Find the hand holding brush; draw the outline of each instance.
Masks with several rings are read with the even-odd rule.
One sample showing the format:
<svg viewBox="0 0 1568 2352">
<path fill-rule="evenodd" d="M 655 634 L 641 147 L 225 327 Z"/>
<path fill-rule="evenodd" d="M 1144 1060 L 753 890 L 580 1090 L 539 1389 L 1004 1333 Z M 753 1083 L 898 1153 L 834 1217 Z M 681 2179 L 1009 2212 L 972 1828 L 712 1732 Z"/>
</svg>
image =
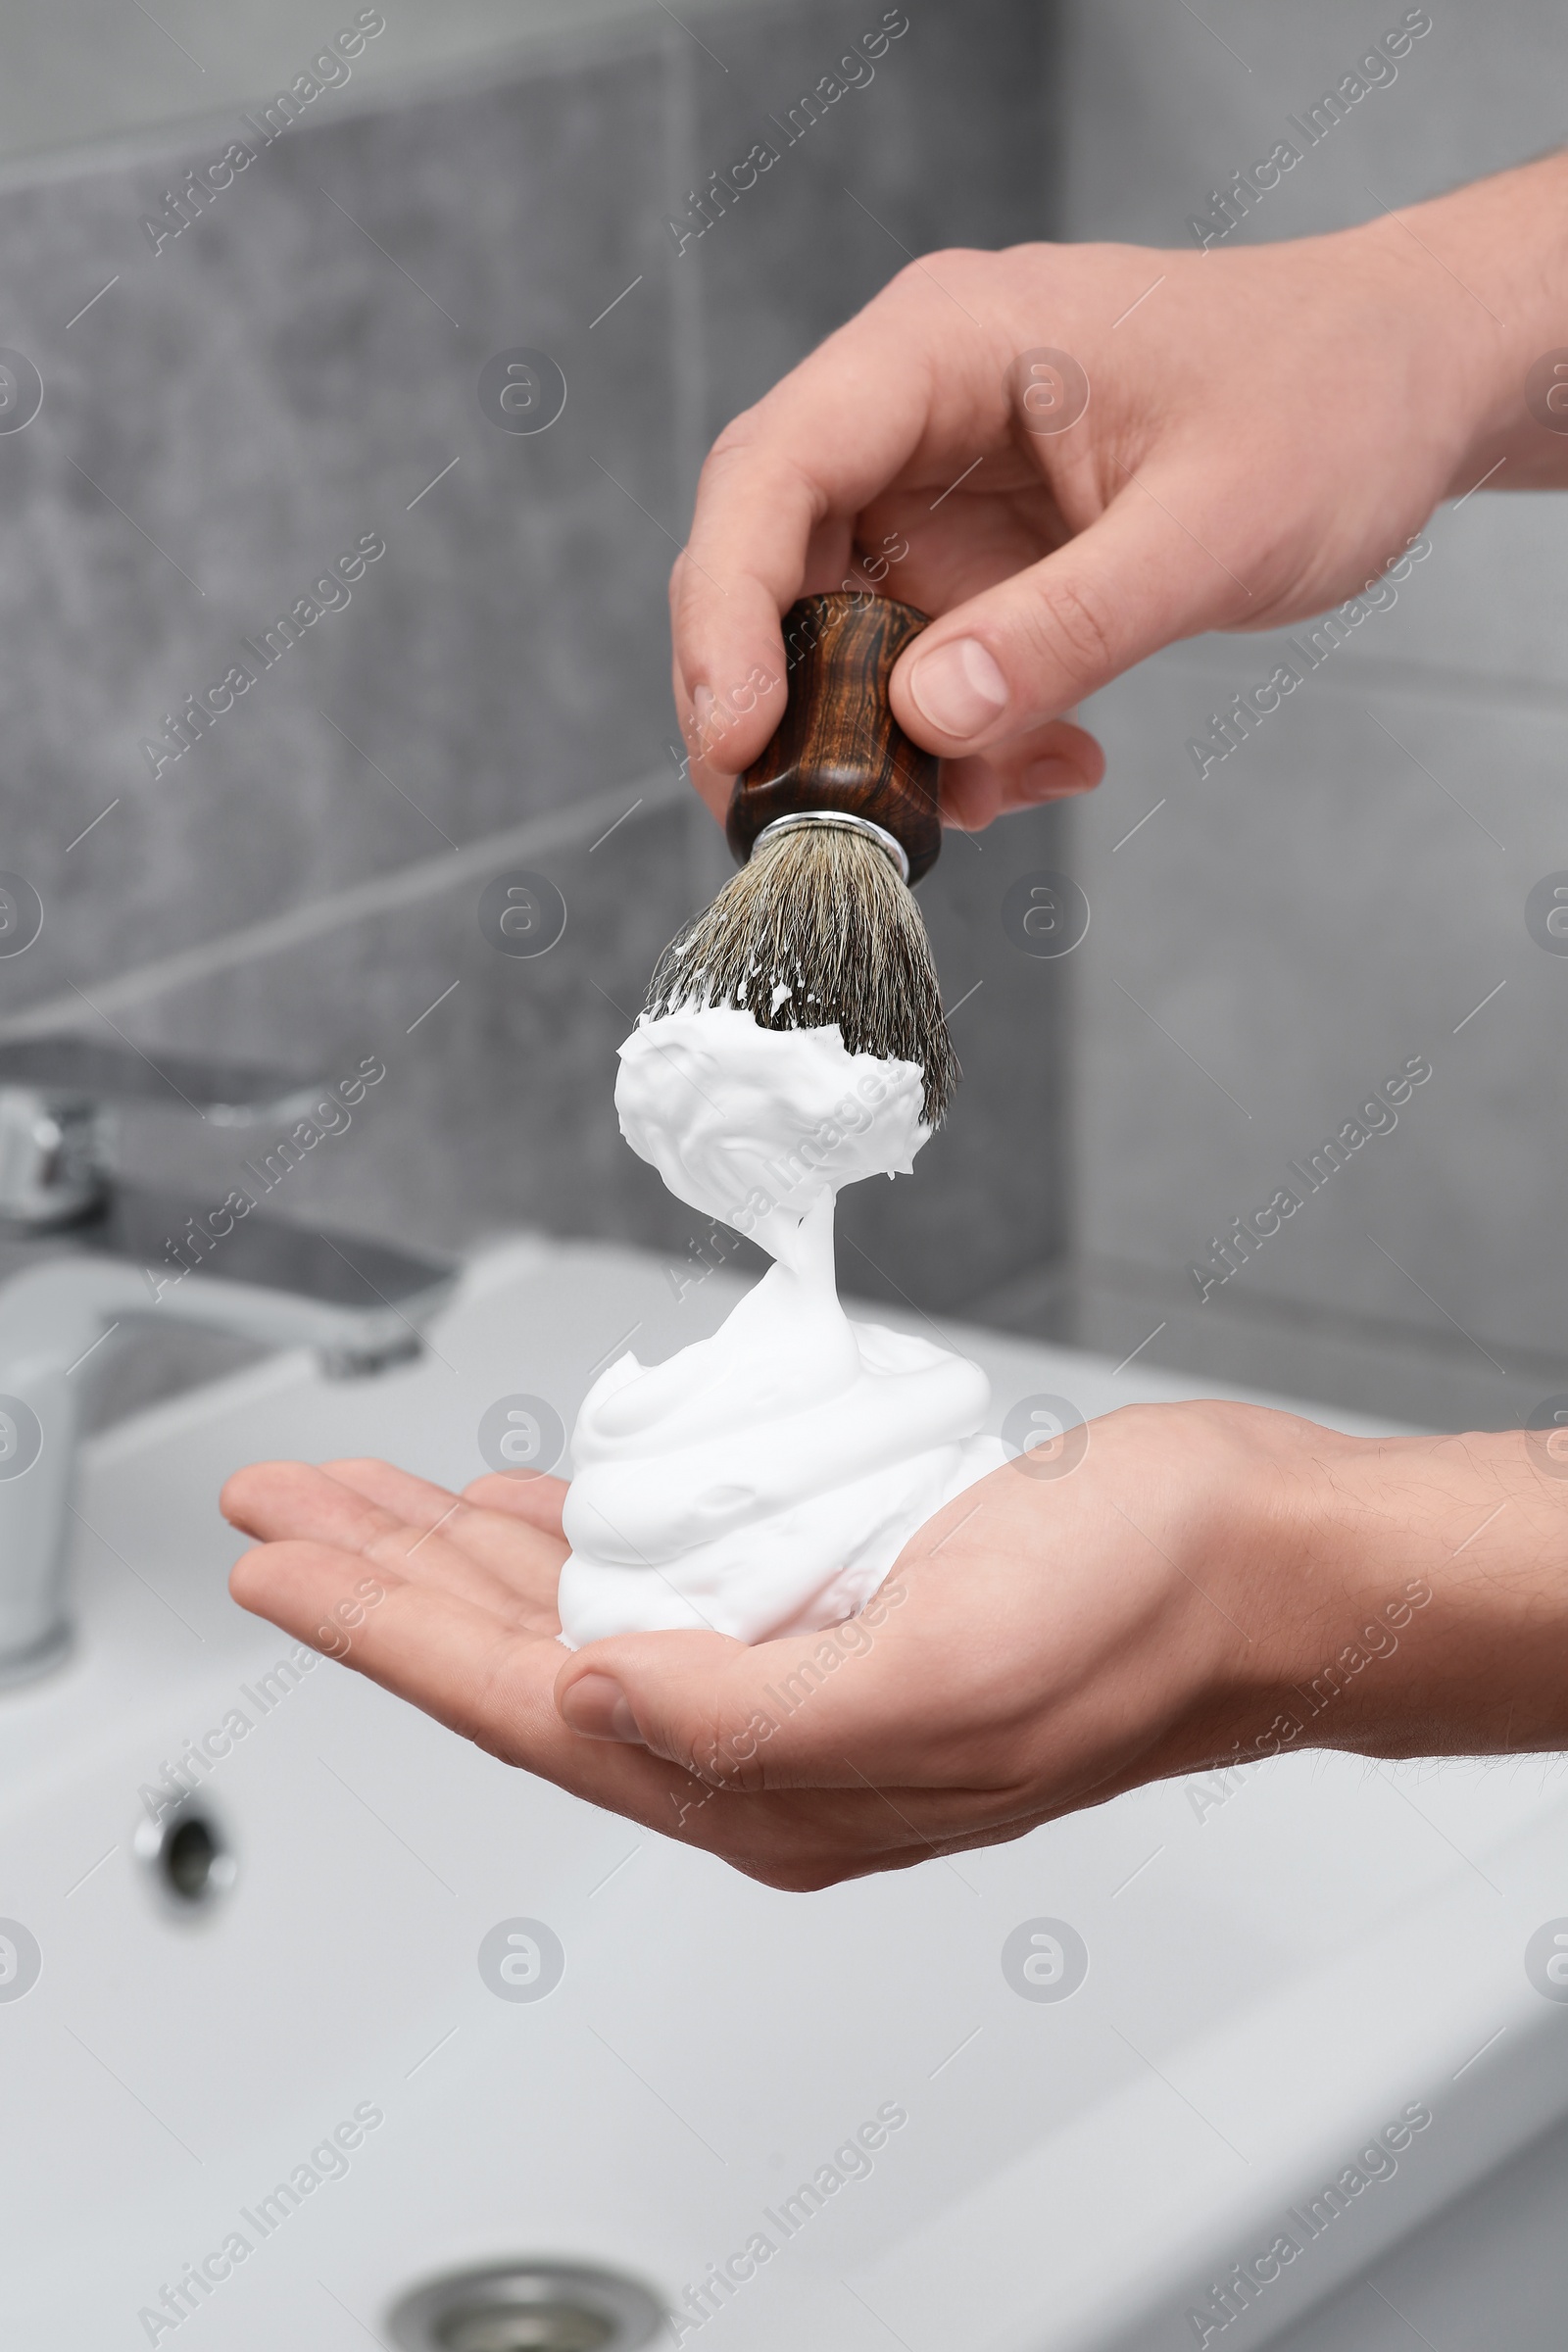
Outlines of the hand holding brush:
<svg viewBox="0 0 1568 2352">
<path fill-rule="evenodd" d="M 788 705 L 772 740 L 734 785 L 725 832 L 742 867 L 707 910 L 666 949 L 654 973 L 646 1008 L 650 1016 L 704 1004 L 734 1005 L 772 1030 L 838 1025 L 847 1051 L 915 1063 L 925 1074 L 925 1122 L 934 1128 L 945 1116 L 958 1076 L 924 924 L 910 889 L 933 864 L 941 847 L 937 759 L 908 741 L 888 708 L 888 678 L 902 650 L 926 624 L 924 615 L 905 605 L 853 592 L 804 598 L 787 613 Z"/>
</svg>

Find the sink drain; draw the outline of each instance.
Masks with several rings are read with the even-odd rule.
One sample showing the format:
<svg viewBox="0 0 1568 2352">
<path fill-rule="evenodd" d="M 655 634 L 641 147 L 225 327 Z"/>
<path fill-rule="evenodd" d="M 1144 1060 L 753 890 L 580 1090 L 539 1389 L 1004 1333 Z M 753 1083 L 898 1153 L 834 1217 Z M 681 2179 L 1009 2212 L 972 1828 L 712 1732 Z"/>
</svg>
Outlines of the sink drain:
<svg viewBox="0 0 1568 2352">
<path fill-rule="evenodd" d="M 634 2352 L 650 2343 L 664 2320 L 663 2310 L 644 2288 L 629 2279 L 594 2268 L 519 2261 L 451 2274 L 408 2294 L 392 2311 L 389 2326 L 400 2352 Z"/>
<path fill-rule="evenodd" d="M 137 1826 L 134 1841 L 136 1853 L 154 1880 L 163 1901 L 173 1910 L 190 1914 L 210 1907 L 231 1888 L 236 1875 L 235 1859 L 225 1835 L 211 1808 L 194 1796 L 167 1810 L 159 1820 L 143 1819 Z"/>
</svg>

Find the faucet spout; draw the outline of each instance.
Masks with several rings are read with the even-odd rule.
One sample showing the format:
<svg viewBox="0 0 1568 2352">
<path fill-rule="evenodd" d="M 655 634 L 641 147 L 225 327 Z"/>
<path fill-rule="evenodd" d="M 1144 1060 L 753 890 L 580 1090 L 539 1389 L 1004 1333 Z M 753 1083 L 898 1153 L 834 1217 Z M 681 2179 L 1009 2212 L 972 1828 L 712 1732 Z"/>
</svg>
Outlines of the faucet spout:
<svg viewBox="0 0 1568 2352">
<path fill-rule="evenodd" d="M 450 1266 L 379 1243 L 287 1226 L 253 1213 L 218 1239 L 208 1232 L 211 1253 L 169 1258 L 167 1237 L 191 1229 L 186 1204 L 120 1186 L 98 1217 L 74 1229 L 63 1253 L 57 1237 L 41 1261 L 24 1266 L 0 1288 L 0 1685 L 27 1680 L 54 1664 L 70 1643 L 63 1565 L 86 1360 L 135 1325 L 168 1320 L 228 1334 L 270 1348 L 310 1347 L 336 1376 L 362 1374 L 418 1351 L 421 1327 L 452 1293 L 456 1275 Z"/>
</svg>

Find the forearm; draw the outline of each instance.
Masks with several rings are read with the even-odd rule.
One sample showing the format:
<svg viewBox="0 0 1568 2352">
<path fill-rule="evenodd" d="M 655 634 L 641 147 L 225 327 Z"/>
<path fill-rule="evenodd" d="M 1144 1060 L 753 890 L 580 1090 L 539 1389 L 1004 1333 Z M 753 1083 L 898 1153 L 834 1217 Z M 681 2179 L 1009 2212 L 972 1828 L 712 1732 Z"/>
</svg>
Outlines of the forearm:
<svg viewBox="0 0 1568 2352">
<path fill-rule="evenodd" d="M 1332 1745 L 1389 1756 L 1568 1748 L 1568 1456 L 1556 1463 L 1545 1436 L 1528 1431 L 1367 1443 L 1317 1432 L 1305 1446 L 1297 1478 L 1272 1482 L 1268 1506 L 1276 1622 L 1270 1632 L 1280 1745 Z"/>
<path fill-rule="evenodd" d="M 1439 329 L 1426 381 L 1413 389 L 1418 403 L 1441 408 L 1457 389 L 1465 446 L 1447 494 L 1459 497 L 1489 475 L 1491 488 L 1568 487 L 1568 368 L 1554 380 L 1548 367 L 1532 375 L 1548 355 L 1568 348 L 1568 154 L 1557 154 L 1506 172 L 1426 203 L 1381 217 L 1357 233 L 1383 254 L 1391 271 L 1391 307 L 1419 304 Z M 1549 410 L 1542 404 L 1556 385 Z"/>
</svg>

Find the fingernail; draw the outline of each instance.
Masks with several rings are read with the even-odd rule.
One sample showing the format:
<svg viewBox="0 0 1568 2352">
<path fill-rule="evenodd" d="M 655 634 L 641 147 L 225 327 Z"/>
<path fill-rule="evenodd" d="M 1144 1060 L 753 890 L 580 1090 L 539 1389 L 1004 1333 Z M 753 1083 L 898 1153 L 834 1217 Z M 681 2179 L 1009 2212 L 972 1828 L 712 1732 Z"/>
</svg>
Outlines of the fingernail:
<svg viewBox="0 0 1568 2352">
<path fill-rule="evenodd" d="M 915 660 L 908 677 L 909 692 L 922 715 L 939 731 L 960 739 L 971 737 L 993 723 L 1009 700 L 1005 678 L 995 659 L 979 641 L 963 637 L 936 648 Z"/>
<path fill-rule="evenodd" d="M 610 1676 L 590 1671 L 573 1684 L 563 1696 L 561 1711 L 568 1726 L 582 1736 L 644 1745 L 633 1712 L 618 1684 Z"/>
<path fill-rule="evenodd" d="M 1018 779 L 1020 792 L 1029 800 L 1043 800 L 1085 789 L 1086 781 L 1081 770 L 1066 759 L 1051 756 L 1032 761 L 1022 770 Z"/>
</svg>

